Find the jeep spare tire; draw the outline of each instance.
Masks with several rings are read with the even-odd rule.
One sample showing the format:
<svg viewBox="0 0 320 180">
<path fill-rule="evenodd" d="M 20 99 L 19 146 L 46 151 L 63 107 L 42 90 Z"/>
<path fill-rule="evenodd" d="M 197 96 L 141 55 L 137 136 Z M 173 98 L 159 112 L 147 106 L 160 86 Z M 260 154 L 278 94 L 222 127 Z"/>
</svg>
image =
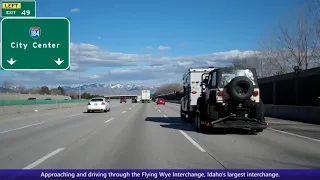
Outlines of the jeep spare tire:
<svg viewBox="0 0 320 180">
<path fill-rule="evenodd" d="M 236 77 L 233 79 L 231 81 L 228 85 L 228 92 L 233 100 L 238 101 L 244 101 L 249 99 L 252 95 L 254 90 L 254 86 L 250 79 L 244 76 L 238 76 L 240 77 Z"/>
</svg>

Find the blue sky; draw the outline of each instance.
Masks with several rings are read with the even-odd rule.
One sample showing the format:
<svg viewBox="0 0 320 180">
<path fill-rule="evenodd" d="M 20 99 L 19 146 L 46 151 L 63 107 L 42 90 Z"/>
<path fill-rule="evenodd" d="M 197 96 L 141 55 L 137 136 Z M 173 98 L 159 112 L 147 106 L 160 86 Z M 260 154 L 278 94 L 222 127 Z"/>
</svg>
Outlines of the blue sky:
<svg viewBox="0 0 320 180">
<path fill-rule="evenodd" d="M 192 55 L 226 51 L 233 49 L 245 50 L 252 49 L 256 49 L 258 39 L 266 33 L 276 22 L 281 15 L 287 11 L 292 9 L 302 2 L 301 0 L 199 0 L 152 0 L 67 0 L 42 0 L 37 3 L 39 16 L 67 16 L 71 17 L 72 27 L 72 42 L 77 43 L 85 42 L 97 45 L 105 48 L 111 51 L 127 53 L 146 53 L 143 49 L 146 45 L 155 46 L 161 45 L 175 47 L 173 51 L 167 52 L 168 55 L 178 56 L 185 55 Z M 79 8 L 81 12 L 75 13 L 69 12 L 73 8 Z M 188 47 L 179 47 L 179 43 L 187 43 Z M 152 54 L 157 54 L 157 51 L 151 51 Z"/>
<path fill-rule="evenodd" d="M 117 78 L 112 70 L 132 69 L 137 72 L 141 69 L 147 69 L 151 63 L 162 63 L 161 58 L 176 60 L 182 62 L 185 57 L 202 57 L 209 54 L 237 50 L 242 52 L 246 51 L 259 50 L 258 41 L 277 25 L 279 18 L 286 13 L 299 6 L 304 0 L 181 0 L 89 0 L 37 0 L 37 17 L 71 17 L 71 41 L 75 44 L 83 43 L 93 45 L 99 49 L 94 53 L 101 54 L 105 53 L 105 57 L 99 57 L 104 63 L 99 62 L 94 66 L 96 58 L 81 59 L 77 56 L 71 59 L 90 81 L 89 75 L 94 75 L 98 71 L 102 72 L 101 77 L 107 76 Z M 121 54 L 123 61 L 140 61 L 131 66 L 119 64 L 110 66 L 111 64 L 121 60 L 114 55 L 110 58 L 110 52 Z M 56 83 L 71 83 L 71 80 L 64 81 L 50 73 L 49 78 Z M 146 54 L 151 54 L 151 58 L 139 57 Z M 141 74 L 137 73 L 135 80 L 139 81 Z M 159 46 L 166 47 L 170 49 L 159 50 Z M 134 55 L 138 56 L 133 60 L 129 59 Z M 78 9 L 78 12 L 71 12 L 72 9 Z M 145 48 L 148 46 L 152 47 L 152 49 Z M 68 72 L 71 77 L 73 72 Z M 120 82 L 127 79 L 119 79 Z"/>
</svg>

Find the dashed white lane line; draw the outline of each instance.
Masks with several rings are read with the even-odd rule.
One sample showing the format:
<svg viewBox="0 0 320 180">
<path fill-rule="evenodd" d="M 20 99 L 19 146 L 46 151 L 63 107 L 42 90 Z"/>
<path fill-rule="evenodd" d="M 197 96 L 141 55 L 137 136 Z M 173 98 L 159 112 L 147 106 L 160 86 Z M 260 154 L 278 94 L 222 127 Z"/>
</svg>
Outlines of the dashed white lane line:
<svg viewBox="0 0 320 180">
<path fill-rule="evenodd" d="M 169 118 L 165 115 L 164 116 L 165 118 Z"/>
<path fill-rule="evenodd" d="M 29 127 L 30 127 L 42 124 L 43 123 L 45 122 L 43 121 L 44 122 L 35 123 L 37 124 L 32 124 L 25 126 L 13 129 L 0 132 L 0 134 L 2 134 L 14 131 L 22 129 Z"/>
<path fill-rule="evenodd" d="M 313 141 L 320 142 L 320 140 L 318 139 L 316 139 L 300 135 L 292 133 L 291 133 L 284 131 L 279 130 L 271 128 L 267 128 L 267 129 L 281 133 L 290 135 L 305 139 L 312 140 Z"/>
<path fill-rule="evenodd" d="M 72 117 L 84 114 L 82 113 L 77 113 L 79 114 L 69 115 L 71 116 L 66 116 L 66 118 Z"/>
<path fill-rule="evenodd" d="M 206 152 L 204 148 L 203 148 L 189 136 L 184 132 L 182 130 L 178 130 L 180 131 L 180 134 L 181 132 L 183 136 L 184 135 L 187 140 L 188 140 L 196 147 L 202 152 Z"/>
<path fill-rule="evenodd" d="M 40 159 L 27 166 L 24 168 L 22 169 L 31 169 L 37 166 L 46 160 L 62 151 L 63 149 L 64 151 L 64 148 L 60 148 L 46 155 Z"/>
<path fill-rule="evenodd" d="M 131 108 L 128 109 L 131 110 Z"/>
<path fill-rule="evenodd" d="M 161 112 L 161 110 L 159 110 L 157 111 Z"/>
<path fill-rule="evenodd" d="M 126 113 L 126 111 L 121 112 L 124 113 Z"/>
<path fill-rule="evenodd" d="M 115 118 L 112 118 L 110 119 L 104 122 L 107 123 L 113 120 Z"/>
</svg>

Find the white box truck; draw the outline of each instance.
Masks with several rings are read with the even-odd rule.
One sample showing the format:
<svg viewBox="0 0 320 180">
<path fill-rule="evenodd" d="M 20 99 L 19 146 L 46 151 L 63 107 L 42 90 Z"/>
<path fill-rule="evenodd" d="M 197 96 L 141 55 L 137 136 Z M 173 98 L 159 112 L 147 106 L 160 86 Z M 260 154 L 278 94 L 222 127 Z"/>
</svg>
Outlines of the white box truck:
<svg viewBox="0 0 320 180">
<path fill-rule="evenodd" d="M 150 97 L 150 90 L 142 90 L 141 101 L 143 103 L 148 102 L 149 104 L 151 100 Z"/>
<path fill-rule="evenodd" d="M 143 96 L 139 95 L 137 97 L 137 102 L 141 102 L 142 97 Z"/>
<path fill-rule="evenodd" d="M 208 73 L 216 68 L 212 67 L 208 67 L 206 68 L 190 68 L 183 76 L 183 91 L 181 95 L 179 91 L 179 96 L 183 96 L 181 99 L 181 104 L 180 113 L 181 119 L 187 120 L 190 123 L 194 123 L 194 120 L 197 107 L 197 101 L 201 94 L 201 82 L 202 76 L 204 73 Z"/>
</svg>

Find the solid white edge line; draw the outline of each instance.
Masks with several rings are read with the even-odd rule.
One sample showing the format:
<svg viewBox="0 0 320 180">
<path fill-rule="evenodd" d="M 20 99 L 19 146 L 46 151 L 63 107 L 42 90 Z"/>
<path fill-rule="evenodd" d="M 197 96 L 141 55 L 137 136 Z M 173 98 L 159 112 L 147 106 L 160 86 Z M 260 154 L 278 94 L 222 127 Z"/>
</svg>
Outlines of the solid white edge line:
<svg viewBox="0 0 320 180">
<path fill-rule="evenodd" d="M 267 129 L 271 129 L 270 130 L 285 134 L 286 134 L 298 137 L 305 139 L 312 140 L 313 141 L 320 142 L 320 140 L 318 139 L 316 139 L 300 135 L 292 133 L 291 133 L 284 131 L 279 130 L 268 127 Z"/>
<path fill-rule="evenodd" d="M 0 134 L 5 134 L 3 133 L 11 132 L 17 130 L 24 129 L 25 128 L 34 126 L 39 125 L 43 123 L 44 123 L 44 121 L 39 123 L 38 123 L 25 126 L 13 129 L 0 132 Z"/>
<path fill-rule="evenodd" d="M 77 113 L 79 114 L 69 115 L 71 116 L 66 116 L 66 118 L 77 116 L 82 114 L 84 113 Z"/>
<path fill-rule="evenodd" d="M 64 151 L 64 148 L 60 148 L 58 149 L 57 149 L 54 151 L 48 154 L 41 158 L 29 165 L 22 169 L 31 169 L 37 166 L 46 160 L 62 151 L 63 149 Z"/>
<path fill-rule="evenodd" d="M 124 113 L 126 113 L 126 111 L 121 112 Z"/>
<path fill-rule="evenodd" d="M 104 122 L 107 123 L 113 120 L 115 118 L 112 118 L 110 119 Z"/>
<path fill-rule="evenodd" d="M 189 136 L 184 132 L 181 130 L 179 130 L 182 135 L 184 135 L 187 140 L 188 140 L 196 147 L 202 152 L 206 152 L 204 148 L 203 148 Z"/>
</svg>

